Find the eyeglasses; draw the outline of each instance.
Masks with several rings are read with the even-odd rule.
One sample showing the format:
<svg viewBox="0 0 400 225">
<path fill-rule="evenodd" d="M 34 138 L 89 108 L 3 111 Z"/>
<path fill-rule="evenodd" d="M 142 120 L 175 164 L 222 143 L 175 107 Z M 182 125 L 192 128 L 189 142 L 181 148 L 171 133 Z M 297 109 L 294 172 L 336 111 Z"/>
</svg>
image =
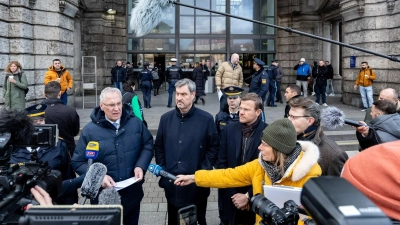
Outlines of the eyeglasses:
<svg viewBox="0 0 400 225">
<path fill-rule="evenodd" d="M 303 118 L 308 118 L 311 116 L 296 116 L 288 114 L 288 118 L 291 119 L 296 120 L 298 118 L 305 117 Z"/>
<path fill-rule="evenodd" d="M 116 106 L 120 107 L 122 104 L 122 102 L 119 102 L 115 104 L 107 104 L 103 102 L 102 101 L 103 105 L 104 105 L 110 108 L 115 108 Z"/>
</svg>

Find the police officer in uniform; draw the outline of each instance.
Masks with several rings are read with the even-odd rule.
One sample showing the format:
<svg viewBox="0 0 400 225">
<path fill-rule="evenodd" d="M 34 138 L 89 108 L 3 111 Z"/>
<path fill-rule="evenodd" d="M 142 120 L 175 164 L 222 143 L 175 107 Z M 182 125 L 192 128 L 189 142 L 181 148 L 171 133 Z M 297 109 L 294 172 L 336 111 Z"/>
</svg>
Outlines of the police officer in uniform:
<svg viewBox="0 0 400 225">
<path fill-rule="evenodd" d="M 277 107 L 275 103 L 275 99 L 277 88 L 276 83 L 276 78 L 278 74 L 277 67 L 277 60 L 275 59 L 273 59 L 271 63 L 271 64 L 267 70 L 268 76 L 270 81 L 269 84 L 269 93 L 267 101 L 267 106 L 273 107 Z"/>
<path fill-rule="evenodd" d="M 17 148 L 12 154 L 9 162 L 10 164 L 23 163 L 31 161 L 32 152 L 36 152 L 39 161 L 43 162 L 48 162 L 48 166 L 53 170 L 57 170 L 61 172 L 63 180 L 66 180 L 75 178 L 75 175 L 70 165 L 71 159 L 66 143 L 59 137 L 56 146 L 50 147 L 40 147 L 35 149 L 31 147 L 21 148 Z M 32 120 L 34 125 L 40 125 L 45 124 L 45 110 L 48 106 L 44 104 L 38 104 L 32 106 L 25 109 Z M 76 190 L 75 189 L 75 194 L 67 196 L 62 201 L 58 201 L 59 204 L 72 204 L 77 202 L 78 198 Z"/>
<path fill-rule="evenodd" d="M 249 89 L 249 93 L 255 93 L 259 95 L 264 103 L 265 101 L 266 95 L 268 91 L 269 87 L 269 79 L 268 74 L 264 69 L 264 67 L 265 63 L 256 57 L 254 60 L 253 68 L 256 72 L 252 75 L 252 78 L 251 83 Z"/>
<path fill-rule="evenodd" d="M 165 76 L 169 85 L 168 91 L 169 95 L 167 107 L 169 108 L 173 107 L 171 106 L 172 102 L 172 97 L 173 93 L 175 90 L 175 84 L 182 76 L 183 78 L 183 72 L 180 67 L 176 66 L 177 59 L 175 58 L 171 58 L 170 63 L 171 61 L 171 67 L 168 67 L 166 70 Z"/>
<path fill-rule="evenodd" d="M 149 62 L 145 62 L 143 66 L 143 70 L 139 73 L 139 78 L 141 81 L 141 88 L 143 93 L 143 97 L 144 107 L 147 108 L 151 108 L 151 92 L 153 84 L 152 85 L 153 78 L 152 73 L 149 69 L 148 71 Z"/>
<path fill-rule="evenodd" d="M 227 96 L 227 105 L 225 105 L 224 109 L 217 114 L 215 118 L 216 127 L 217 127 L 218 134 L 221 134 L 222 132 L 225 128 L 227 124 L 240 121 L 239 120 L 239 107 L 240 105 L 241 95 L 244 90 L 244 89 L 238 87 L 232 86 L 230 86 L 223 89 Z"/>
</svg>

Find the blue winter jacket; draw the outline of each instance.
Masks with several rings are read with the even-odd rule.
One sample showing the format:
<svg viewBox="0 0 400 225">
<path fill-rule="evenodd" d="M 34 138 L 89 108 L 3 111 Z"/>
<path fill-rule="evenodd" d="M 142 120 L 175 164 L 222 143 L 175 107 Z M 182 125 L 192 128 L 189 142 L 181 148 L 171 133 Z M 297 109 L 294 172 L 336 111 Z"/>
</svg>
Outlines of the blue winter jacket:
<svg viewBox="0 0 400 225">
<path fill-rule="evenodd" d="M 297 71 L 297 75 L 296 79 L 299 80 L 303 81 L 307 81 L 309 75 L 310 76 L 312 73 L 312 71 L 310 67 L 307 63 L 304 62 L 302 65 L 297 64 L 293 69 Z"/>
<path fill-rule="evenodd" d="M 87 167 L 87 161 L 85 154 L 87 143 L 91 141 L 97 141 L 99 144 L 99 152 L 97 158 L 93 161 L 103 163 L 107 168 L 107 175 L 111 176 L 114 181 L 117 182 L 133 177 L 135 167 L 140 167 L 145 174 L 153 156 L 153 137 L 141 120 L 134 116 L 129 105 L 123 104 L 122 114 L 118 131 L 110 122 L 106 120 L 104 112 L 97 106 L 93 111 L 90 117 L 93 120 L 87 124 L 83 129 L 72 158 L 72 165 L 75 171 L 80 175 L 86 173 Z M 122 195 L 136 196 L 134 200 L 140 202 L 143 195 L 142 185 L 144 178 L 142 182 L 138 182 L 118 192 Z"/>
</svg>

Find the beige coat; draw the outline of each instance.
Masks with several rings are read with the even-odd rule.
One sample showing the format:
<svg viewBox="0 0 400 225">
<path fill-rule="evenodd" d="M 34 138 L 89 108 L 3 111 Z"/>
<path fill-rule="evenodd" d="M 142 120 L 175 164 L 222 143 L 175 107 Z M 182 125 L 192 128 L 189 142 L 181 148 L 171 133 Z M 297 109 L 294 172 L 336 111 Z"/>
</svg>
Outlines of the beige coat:
<svg viewBox="0 0 400 225">
<path fill-rule="evenodd" d="M 243 74 L 241 66 L 239 64 L 235 67 L 234 71 L 231 62 L 223 62 L 219 67 L 215 77 L 216 82 L 216 86 L 222 89 L 223 89 L 230 86 L 242 87 L 243 83 Z"/>
</svg>

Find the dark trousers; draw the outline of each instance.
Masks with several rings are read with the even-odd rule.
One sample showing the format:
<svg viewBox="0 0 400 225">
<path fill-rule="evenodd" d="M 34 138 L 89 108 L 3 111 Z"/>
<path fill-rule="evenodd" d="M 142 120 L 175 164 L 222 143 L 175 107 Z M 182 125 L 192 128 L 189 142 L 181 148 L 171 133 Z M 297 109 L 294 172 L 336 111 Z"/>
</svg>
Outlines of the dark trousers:
<svg viewBox="0 0 400 225">
<path fill-rule="evenodd" d="M 169 84 L 168 92 L 169 94 L 168 101 L 168 105 L 166 106 L 171 107 L 173 95 L 173 93 L 175 90 L 175 85 L 177 81 L 178 80 L 173 80 L 175 81 L 170 81 Z"/>
<path fill-rule="evenodd" d="M 196 204 L 194 204 L 197 208 L 197 220 L 199 225 L 206 225 L 206 213 L 207 203 L 207 199 Z M 168 225 L 179 225 L 178 218 L 177 220 L 178 214 L 178 210 L 181 208 L 178 208 L 168 202 L 167 208 L 168 214 Z"/>
<path fill-rule="evenodd" d="M 323 86 L 316 84 L 314 89 L 316 94 L 316 103 L 320 104 L 320 99 L 322 95 L 322 104 L 326 103 L 326 94 L 325 96 L 326 90 L 326 85 Z"/>
<path fill-rule="evenodd" d="M 281 82 L 282 81 L 276 81 L 276 89 L 277 87 L 276 94 L 276 100 L 279 101 L 277 102 L 282 101 L 282 95 L 280 90 Z"/>
<path fill-rule="evenodd" d="M 274 106 L 275 104 L 276 87 L 276 81 L 270 81 L 269 88 L 269 94 L 267 100 L 267 105 L 270 106 Z"/>
<path fill-rule="evenodd" d="M 68 97 L 67 90 L 65 90 L 65 92 L 61 95 L 60 99 L 62 103 L 62 104 L 67 105 Z"/>
<path fill-rule="evenodd" d="M 143 81 L 141 85 L 142 85 L 143 99 L 145 109 L 151 106 L 151 97 L 152 83 L 149 81 Z"/>
</svg>

